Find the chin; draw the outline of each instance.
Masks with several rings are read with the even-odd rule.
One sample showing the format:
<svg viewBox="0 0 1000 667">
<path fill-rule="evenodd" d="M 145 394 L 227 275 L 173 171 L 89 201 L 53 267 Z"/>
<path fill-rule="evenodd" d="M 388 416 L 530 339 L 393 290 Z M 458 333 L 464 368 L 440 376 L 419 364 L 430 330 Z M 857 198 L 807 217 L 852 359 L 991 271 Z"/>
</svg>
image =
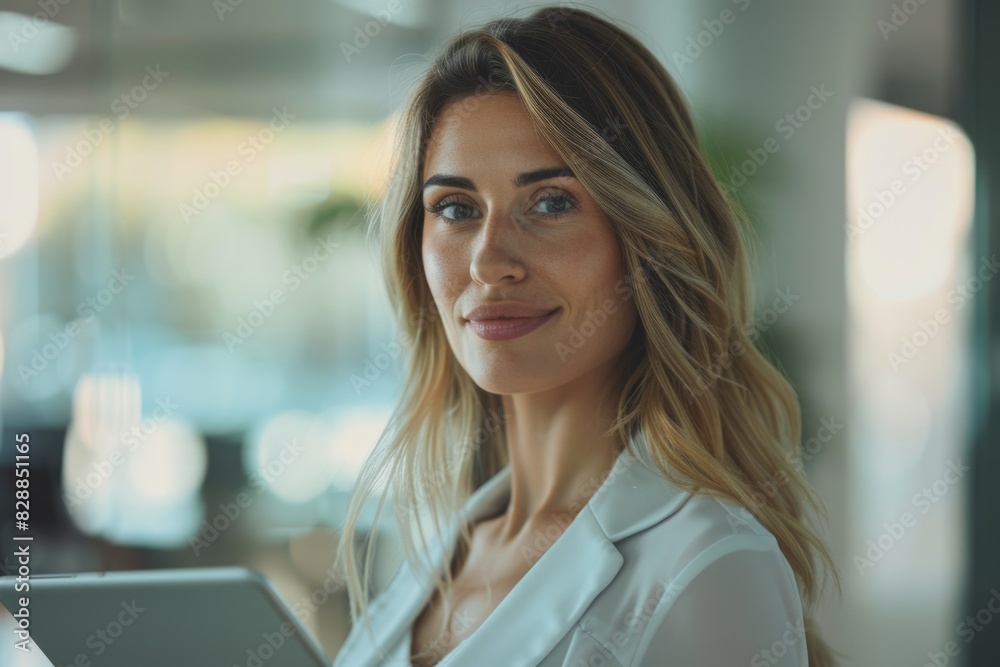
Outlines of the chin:
<svg viewBox="0 0 1000 667">
<path fill-rule="evenodd" d="M 488 392 L 500 395 L 507 395 L 533 393 L 542 391 L 558 384 L 557 379 L 554 375 L 542 369 L 541 365 L 526 363 L 505 363 L 500 360 L 493 360 L 485 363 L 481 360 L 476 360 L 470 365 L 463 364 L 472 379 L 479 387 Z"/>
</svg>

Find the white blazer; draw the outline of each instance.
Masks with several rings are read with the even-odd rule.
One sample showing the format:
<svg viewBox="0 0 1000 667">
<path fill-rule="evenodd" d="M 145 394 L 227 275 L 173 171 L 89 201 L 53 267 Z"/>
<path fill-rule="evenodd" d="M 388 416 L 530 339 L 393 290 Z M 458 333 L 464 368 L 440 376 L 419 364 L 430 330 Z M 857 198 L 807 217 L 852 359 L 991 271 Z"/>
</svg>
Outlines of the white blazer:
<svg viewBox="0 0 1000 667">
<path fill-rule="evenodd" d="M 709 496 L 685 492 L 644 467 L 627 448 L 618 457 L 611 471 L 580 512 L 476 630 L 466 637 L 438 663 L 442 667 L 802 667 L 808 666 L 801 605 L 794 576 L 774 537 L 744 508 Z M 361 621 L 353 626 L 332 667 L 409 666 L 412 625 L 434 591 L 432 582 L 418 579 L 404 559 L 394 578 L 370 605 L 374 644 Z M 510 492 L 509 464 L 472 494 L 461 512 L 465 520 L 497 516 L 508 505 Z M 432 557 L 433 566 L 441 571 L 444 556 L 439 548 Z M 457 521 L 452 526 L 449 541 L 457 538 Z M 376 653 L 376 645 L 388 657 L 383 662 Z"/>
</svg>

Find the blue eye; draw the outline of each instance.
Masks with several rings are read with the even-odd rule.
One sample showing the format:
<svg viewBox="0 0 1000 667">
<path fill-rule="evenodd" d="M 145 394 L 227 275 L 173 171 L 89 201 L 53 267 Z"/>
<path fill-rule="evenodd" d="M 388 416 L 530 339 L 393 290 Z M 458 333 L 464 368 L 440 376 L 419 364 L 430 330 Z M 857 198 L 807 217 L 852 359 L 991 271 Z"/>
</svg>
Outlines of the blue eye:
<svg viewBox="0 0 1000 667">
<path fill-rule="evenodd" d="M 568 213 L 576 207 L 576 203 L 568 196 L 560 193 L 556 195 L 548 195 L 540 199 L 533 209 L 538 210 L 540 205 L 544 205 L 545 210 L 539 210 L 539 213 L 548 217 L 559 217 Z"/>
<path fill-rule="evenodd" d="M 426 207 L 426 210 L 431 213 L 436 217 L 445 221 L 451 224 L 460 221 L 479 217 L 476 212 L 474 207 L 466 203 L 450 198 L 446 198 L 441 201 Z M 450 209 L 454 209 L 451 214 L 444 214 Z"/>
</svg>

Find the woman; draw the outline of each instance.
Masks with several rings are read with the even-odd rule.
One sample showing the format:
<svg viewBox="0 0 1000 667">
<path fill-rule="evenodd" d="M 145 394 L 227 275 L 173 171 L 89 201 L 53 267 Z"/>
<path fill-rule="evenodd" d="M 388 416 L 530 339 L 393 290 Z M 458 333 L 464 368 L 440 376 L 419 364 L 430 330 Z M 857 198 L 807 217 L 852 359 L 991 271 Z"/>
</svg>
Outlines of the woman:
<svg viewBox="0 0 1000 667">
<path fill-rule="evenodd" d="M 503 19 L 456 37 L 431 65 L 402 116 L 393 175 L 374 226 L 392 299 L 411 348 L 402 400 L 362 471 L 346 518 L 341 553 L 355 624 L 335 663 L 336 667 L 366 665 L 627 666 L 834 665 L 832 654 L 809 621 L 820 587 L 815 553 L 836 573 L 829 553 L 805 522 L 805 504 L 823 509 L 798 465 L 800 418 L 795 391 L 753 345 L 747 253 L 741 220 L 702 159 L 690 114 L 667 72 L 635 38 L 586 10 L 544 7 L 524 19 Z M 391 494 L 407 558 L 386 590 L 368 605 L 369 538 L 363 570 L 352 547 L 363 501 L 381 488 Z"/>
</svg>

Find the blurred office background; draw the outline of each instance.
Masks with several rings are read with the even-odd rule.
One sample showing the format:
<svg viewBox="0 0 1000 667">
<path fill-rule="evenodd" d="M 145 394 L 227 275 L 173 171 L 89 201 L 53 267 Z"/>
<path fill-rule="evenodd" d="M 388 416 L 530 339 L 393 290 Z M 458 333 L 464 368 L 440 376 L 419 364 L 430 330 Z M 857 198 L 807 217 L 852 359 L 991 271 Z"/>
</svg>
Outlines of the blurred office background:
<svg viewBox="0 0 1000 667">
<path fill-rule="evenodd" d="M 270 576 L 287 601 L 309 606 L 307 623 L 332 657 L 349 629 L 346 593 L 323 594 L 353 477 L 392 409 L 405 353 L 361 230 L 360 206 L 378 196 L 388 164 L 392 116 L 435 49 L 460 29 L 506 14 L 526 15 L 535 4 L 469 0 L 197 1 L 1 0 L 0 5 L 0 500 L 0 567 L 12 574 L 14 435 L 31 436 L 31 524 L 34 573 L 244 565 Z M 804 3 L 791 0 L 628 0 L 585 3 L 624 23 L 660 57 L 692 103 L 713 168 L 746 207 L 760 236 L 758 327 L 770 352 L 801 393 L 805 468 L 829 509 L 823 529 L 842 568 L 844 602 L 828 594 L 819 619 L 828 639 L 857 666 L 997 665 L 1000 655 L 1000 513 L 997 372 L 1000 362 L 996 200 L 1000 195 L 1000 7 L 986 0 L 891 0 Z M 385 584 L 400 560 L 390 525 L 382 522 L 376 588 Z M 48 665 L 39 653 L 27 658 L 0 641 L 0 665 Z M 0 609 L 0 635 L 13 621 Z"/>
</svg>

